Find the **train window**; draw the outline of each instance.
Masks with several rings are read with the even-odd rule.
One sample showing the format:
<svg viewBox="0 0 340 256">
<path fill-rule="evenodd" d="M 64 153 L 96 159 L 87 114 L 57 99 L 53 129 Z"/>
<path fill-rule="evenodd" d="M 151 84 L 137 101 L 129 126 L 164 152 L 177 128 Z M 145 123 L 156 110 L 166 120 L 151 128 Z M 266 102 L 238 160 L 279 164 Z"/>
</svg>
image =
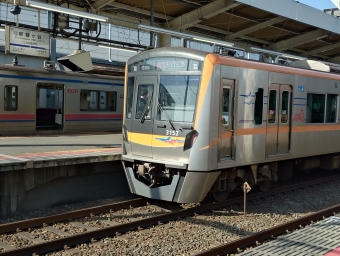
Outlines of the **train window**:
<svg viewBox="0 0 340 256">
<path fill-rule="evenodd" d="M 134 82 L 135 78 L 133 77 L 128 77 L 127 83 L 126 102 L 126 117 L 127 119 L 131 119 L 132 115 L 132 112 L 133 96 Z"/>
<path fill-rule="evenodd" d="M 307 103 L 306 118 L 306 122 L 309 123 L 324 123 L 325 113 L 325 103 L 326 95 L 324 94 L 315 94 L 307 93 Z"/>
<path fill-rule="evenodd" d="M 330 94 L 327 95 L 326 112 L 326 123 L 333 123 L 337 122 L 336 117 L 337 117 L 338 107 L 338 95 Z"/>
<path fill-rule="evenodd" d="M 152 115 L 152 107 L 153 87 L 155 86 L 148 84 L 150 85 L 140 84 L 142 85 L 138 85 L 138 95 L 136 107 L 136 112 L 135 117 L 136 119 L 140 119 L 143 115 L 144 116 L 146 120 L 150 120 Z M 146 111 L 145 113 L 143 112 Z"/>
<path fill-rule="evenodd" d="M 276 121 L 276 111 L 277 91 L 275 90 L 271 90 L 269 96 L 269 104 L 268 121 L 270 123 L 275 123 Z"/>
<path fill-rule="evenodd" d="M 230 100 L 230 88 L 223 88 L 222 101 L 222 124 L 229 124 L 229 118 Z"/>
<path fill-rule="evenodd" d="M 99 91 L 99 110 L 102 111 L 116 111 L 116 105 L 117 93 L 115 92 L 105 92 L 101 91 L 100 93 Z"/>
<path fill-rule="evenodd" d="M 261 125 L 263 121 L 263 88 L 258 88 L 256 93 L 255 91 L 255 99 L 254 116 L 254 120 L 256 125 Z"/>
<path fill-rule="evenodd" d="M 89 90 L 81 90 L 80 93 L 80 110 L 83 111 L 116 111 L 117 97 L 117 92 L 94 91 Z"/>
<path fill-rule="evenodd" d="M 199 82 L 200 76 L 178 76 L 174 75 L 172 76 L 161 76 L 160 81 L 158 100 L 158 103 L 161 108 L 162 109 L 158 111 L 157 120 L 166 121 L 168 118 L 175 122 L 193 122 L 194 114 L 196 105 Z"/>
<path fill-rule="evenodd" d="M 98 106 L 98 92 L 96 91 L 87 91 L 87 109 L 91 111 L 96 111 Z"/>
<path fill-rule="evenodd" d="M 4 88 L 4 110 L 7 111 L 16 111 L 18 107 L 18 87 L 16 86 L 10 85 L 6 85 Z"/>
<path fill-rule="evenodd" d="M 289 103 L 289 92 L 287 91 L 283 91 L 282 93 L 282 97 L 281 101 L 282 105 L 281 106 L 281 123 L 287 123 L 288 121 L 289 108 L 288 110 Z"/>
</svg>

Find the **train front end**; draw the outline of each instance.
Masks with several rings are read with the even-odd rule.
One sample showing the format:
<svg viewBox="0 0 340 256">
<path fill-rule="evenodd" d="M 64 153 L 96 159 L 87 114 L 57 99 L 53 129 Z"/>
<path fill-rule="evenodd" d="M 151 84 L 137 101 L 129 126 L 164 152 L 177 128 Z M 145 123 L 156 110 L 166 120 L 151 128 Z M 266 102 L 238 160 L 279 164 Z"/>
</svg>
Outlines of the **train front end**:
<svg viewBox="0 0 340 256">
<path fill-rule="evenodd" d="M 192 161 L 195 143 L 201 136 L 194 125 L 197 114 L 197 108 L 204 61 L 206 53 L 182 48 L 161 48 L 143 52 L 131 58 L 127 64 L 126 71 L 124 101 L 123 144 L 122 161 L 130 188 L 132 193 L 150 198 L 182 203 L 197 202 L 202 201 L 207 193 L 203 188 L 208 182 L 216 179 L 216 174 L 210 174 L 206 172 L 189 171 L 190 161 Z"/>
</svg>

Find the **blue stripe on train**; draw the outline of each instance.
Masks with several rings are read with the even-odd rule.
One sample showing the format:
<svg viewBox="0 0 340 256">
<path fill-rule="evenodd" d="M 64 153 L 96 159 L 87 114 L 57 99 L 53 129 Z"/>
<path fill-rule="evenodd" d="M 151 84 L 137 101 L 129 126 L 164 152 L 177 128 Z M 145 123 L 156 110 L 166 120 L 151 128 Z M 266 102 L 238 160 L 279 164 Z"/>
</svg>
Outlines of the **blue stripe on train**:
<svg viewBox="0 0 340 256">
<path fill-rule="evenodd" d="M 92 85 L 96 84 L 101 85 L 116 86 L 124 86 L 124 85 L 120 83 L 118 83 L 110 82 L 112 83 L 108 82 L 102 82 L 92 81 L 88 81 L 88 84 Z"/>
<path fill-rule="evenodd" d="M 23 79 L 32 80 L 49 81 L 53 81 L 69 83 L 75 83 L 82 84 L 85 82 L 82 80 L 74 80 L 68 79 L 54 78 L 36 77 L 28 76 L 10 75 L 4 74 L 0 74 L 0 77 L 6 78 Z M 108 82 L 90 81 L 88 81 L 88 84 L 95 85 L 95 84 L 100 85 L 107 85 L 112 86 L 112 84 L 115 86 L 124 86 L 124 85 L 120 83 Z"/>
</svg>

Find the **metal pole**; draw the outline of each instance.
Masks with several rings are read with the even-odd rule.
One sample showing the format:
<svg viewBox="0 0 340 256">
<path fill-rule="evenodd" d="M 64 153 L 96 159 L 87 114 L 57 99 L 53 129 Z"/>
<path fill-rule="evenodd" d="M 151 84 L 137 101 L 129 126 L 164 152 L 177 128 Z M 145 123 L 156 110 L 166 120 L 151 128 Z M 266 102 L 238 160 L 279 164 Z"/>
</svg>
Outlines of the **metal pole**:
<svg viewBox="0 0 340 256">
<path fill-rule="evenodd" d="M 82 20 L 84 19 L 80 18 L 79 19 L 79 43 L 78 50 L 81 50 L 81 43 L 82 29 Z"/>
<path fill-rule="evenodd" d="M 40 9 L 38 9 L 38 31 L 41 31 L 40 22 Z"/>
<path fill-rule="evenodd" d="M 244 189 L 244 216 L 246 216 L 246 199 L 247 191 L 248 190 Z"/>
<path fill-rule="evenodd" d="M 52 12 L 50 11 L 46 12 L 48 13 L 48 28 L 51 29 L 52 29 Z"/>
<path fill-rule="evenodd" d="M 109 46 L 108 51 L 108 56 L 109 54 L 108 59 L 109 60 L 107 61 L 112 62 L 111 56 L 112 50 Z M 111 23 L 109 23 L 109 32 L 108 33 L 110 42 L 109 45 L 111 45 Z"/>
<path fill-rule="evenodd" d="M 153 26 L 154 24 L 154 0 L 151 0 L 150 7 L 150 26 Z M 151 30 L 150 32 L 150 45 L 151 47 L 154 46 L 154 34 Z"/>
</svg>

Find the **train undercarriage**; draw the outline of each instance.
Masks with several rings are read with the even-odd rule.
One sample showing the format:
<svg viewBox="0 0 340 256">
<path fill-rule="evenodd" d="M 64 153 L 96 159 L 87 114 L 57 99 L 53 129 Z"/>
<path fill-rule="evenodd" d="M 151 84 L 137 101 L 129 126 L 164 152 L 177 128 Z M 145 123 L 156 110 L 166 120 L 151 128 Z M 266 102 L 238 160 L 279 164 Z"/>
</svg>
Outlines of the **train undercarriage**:
<svg viewBox="0 0 340 256">
<path fill-rule="evenodd" d="M 246 182 L 253 188 L 256 187 L 261 191 L 267 191 L 273 182 L 280 180 L 285 181 L 289 180 L 292 176 L 294 171 L 308 171 L 312 169 L 319 168 L 330 170 L 337 169 L 340 167 L 340 154 L 330 154 L 328 155 L 316 156 L 289 160 L 279 161 L 262 164 L 257 164 L 238 167 L 235 167 L 218 170 L 219 174 L 217 178 L 207 190 L 209 195 L 216 201 L 222 201 L 226 200 L 230 192 L 240 189 L 242 185 Z M 130 167 L 134 169 L 135 178 L 146 185 L 150 188 L 162 187 L 171 184 L 173 177 L 175 176 L 186 177 L 186 171 L 181 169 L 167 168 L 161 164 L 139 162 Z"/>
</svg>

